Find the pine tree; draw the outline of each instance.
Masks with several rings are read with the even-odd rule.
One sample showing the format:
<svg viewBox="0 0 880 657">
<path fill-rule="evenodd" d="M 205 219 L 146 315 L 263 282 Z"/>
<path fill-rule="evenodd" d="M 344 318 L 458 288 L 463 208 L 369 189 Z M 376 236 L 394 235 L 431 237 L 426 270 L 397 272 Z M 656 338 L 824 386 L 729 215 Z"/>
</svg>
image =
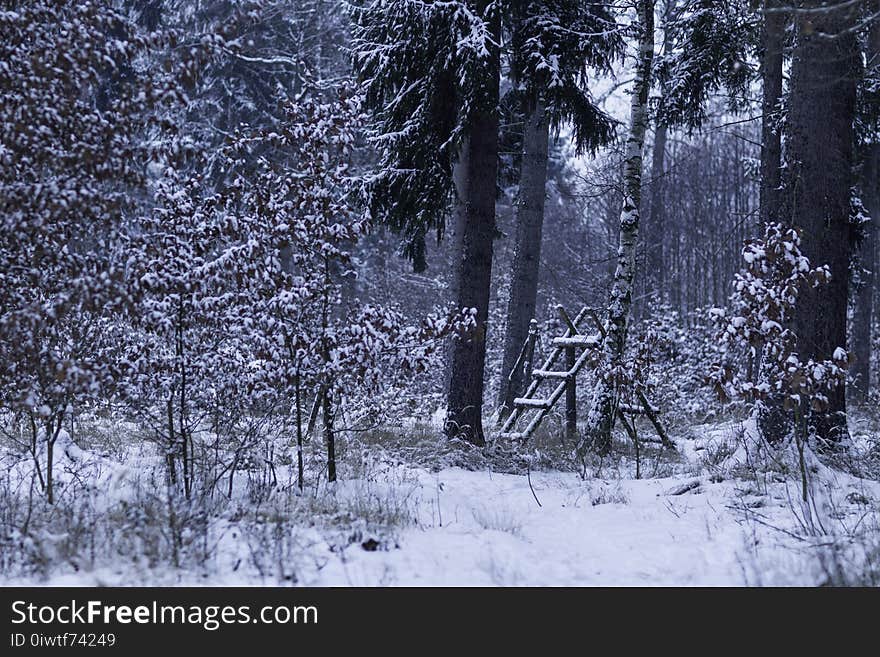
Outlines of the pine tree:
<svg viewBox="0 0 880 657">
<path fill-rule="evenodd" d="M 692 130 L 701 126 L 706 122 L 708 101 L 712 95 L 720 90 L 727 91 L 728 104 L 733 110 L 743 106 L 743 97 L 753 72 L 748 64 L 749 51 L 755 39 L 755 20 L 746 9 L 744 0 L 677 0 L 674 7 L 667 8 L 668 22 L 664 29 L 669 33 L 669 46 L 664 54 L 656 59 L 655 77 L 663 82 L 664 90 L 657 107 L 657 120 L 670 126 L 682 126 Z"/>
<path fill-rule="evenodd" d="M 478 445 L 485 443 L 482 424 L 482 411 L 485 363 L 489 324 L 488 316 L 494 241 L 496 233 L 495 206 L 498 165 L 501 16 L 498 5 L 490 0 L 477 0 L 474 4 L 475 13 L 482 17 L 486 34 L 481 64 L 474 72 L 481 94 L 470 115 L 466 131 L 463 135 L 456 162 L 456 190 L 460 213 L 461 247 L 456 266 L 456 308 L 476 308 L 476 327 L 468 339 L 454 340 L 451 346 L 447 400 L 447 415 L 444 430 L 448 437 L 458 437 Z"/>
</svg>

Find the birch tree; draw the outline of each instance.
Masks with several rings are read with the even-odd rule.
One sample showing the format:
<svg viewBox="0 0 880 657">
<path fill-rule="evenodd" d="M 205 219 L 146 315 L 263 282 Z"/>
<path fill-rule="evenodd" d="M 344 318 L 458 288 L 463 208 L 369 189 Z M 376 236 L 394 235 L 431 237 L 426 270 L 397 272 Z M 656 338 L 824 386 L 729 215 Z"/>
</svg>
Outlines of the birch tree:
<svg viewBox="0 0 880 657">
<path fill-rule="evenodd" d="M 648 120 L 648 97 L 651 84 L 654 49 L 654 0 L 639 0 L 637 6 L 638 56 L 631 96 L 630 121 L 623 175 L 624 200 L 620 218 L 619 245 L 617 253 L 617 264 L 612 283 L 611 297 L 605 324 L 606 331 L 601 346 L 601 363 L 585 433 L 578 450 L 582 455 L 589 446 L 600 452 L 608 452 L 611 446 L 611 433 L 617 400 L 615 369 L 620 367 L 625 347 L 627 327 L 632 300 L 636 250 L 639 229 L 643 150 Z"/>
</svg>

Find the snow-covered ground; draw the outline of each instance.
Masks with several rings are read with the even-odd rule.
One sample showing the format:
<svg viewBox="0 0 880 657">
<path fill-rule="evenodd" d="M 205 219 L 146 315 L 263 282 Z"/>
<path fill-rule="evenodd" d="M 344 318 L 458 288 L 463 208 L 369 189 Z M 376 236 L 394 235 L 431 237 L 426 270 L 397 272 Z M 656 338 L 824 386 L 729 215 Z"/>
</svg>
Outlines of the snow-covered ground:
<svg viewBox="0 0 880 657">
<path fill-rule="evenodd" d="M 40 574 L 5 573 L 4 584 L 99 585 L 153 584 L 262 585 L 498 585 L 582 586 L 587 585 L 812 585 L 826 583 L 835 568 L 862 569 L 866 550 L 877 546 L 879 485 L 826 467 L 807 454 L 811 504 L 802 504 L 799 474 L 754 467 L 755 455 L 742 447 L 727 450 L 734 429 L 729 426 L 702 429 L 698 440 L 679 440 L 680 458 L 674 475 L 646 480 L 615 476 L 582 478 L 573 472 L 533 471 L 528 476 L 448 467 L 435 472 L 412 466 L 387 464 L 360 479 L 348 480 L 304 496 L 287 496 L 287 503 L 268 502 L 259 514 L 220 513 L 203 533 L 207 557 L 202 565 L 188 569 L 126 560 L 72 566 L 61 559 Z M 100 474 L 102 496 L 118 494 L 133 469 L 119 467 Z M 290 504 L 306 504 L 283 522 L 277 519 L 291 510 Z M 71 450 L 76 459 L 86 458 L 81 451 Z M 832 559 L 827 546 L 837 547 Z"/>
<path fill-rule="evenodd" d="M 541 505 L 537 504 L 525 477 L 453 469 L 421 477 L 424 492 L 436 495 L 431 524 L 406 530 L 399 538 L 400 549 L 368 552 L 354 544 L 329 565 L 313 583 L 337 585 L 459 585 L 602 586 L 689 585 L 716 586 L 757 584 L 808 585 L 820 583 L 823 575 L 805 542 L 786 533 L 800 531 L 783 486 L 770 496 L 753 495 L 750 488 L 734 482 L 713 483 L 692 477 L 633 481 L 581 481 L 575 474 L 532 474 L 532 485 Z M 439 508 L 443 515 L 442 526 L 435 511 Z"/>
<path fill-rule="evenodd" d="M 669 491 L 692 480 L 672 479 L 632 481 L 582 481 L 574 474 L 542 473 L 531 476 L 534 491 L 541 504 L 539 508 L 524 476 L 450 470 L 423 477 L 425 490 L 440 489 L 436 505 L 443 513 L 443 522 L 405 531 L 400 539 L 401 549 L 370 553 L 353 548 L 327 571 L 321 583 L 369 585 L 378 583 L 428 585 L 723 585 L 743 583 L 743 557 L 748 551 L 749 531 L 727 507 L 733 500 L 734 486 L 722 484 L 702 486 L 683 495 L 671 495 Z"/>
</svg>

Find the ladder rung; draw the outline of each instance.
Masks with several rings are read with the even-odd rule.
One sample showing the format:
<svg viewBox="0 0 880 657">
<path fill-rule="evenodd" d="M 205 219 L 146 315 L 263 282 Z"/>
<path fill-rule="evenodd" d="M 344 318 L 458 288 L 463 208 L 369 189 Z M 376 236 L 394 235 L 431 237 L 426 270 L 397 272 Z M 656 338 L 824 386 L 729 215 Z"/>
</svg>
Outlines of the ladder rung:
<svg viewBox="0 0 880 657">
<path fill-rule="evenodd" d="M 622 412 L 632 414 L 646 414 L 645 408 L 641 405 L 633 405 L 624 403 L 620 403 L 618 407 Z M 651 411 L 656 414 L 660 410 L 652 406 Z"/>
<path fill-rule="evenodd" d="M 533 370 L 533 377 L 538 378 L 544 378 L 549 379 L 553 378 L 558 379 L 567 379 L 572 377 L 575 375 L 570 371 L 556 371 L 540 370 Z"/>
<path fill-rule="evenodd" d="M 551 405 L 550 400 L 544 399 L 522 398 L 516 398 L 514 401 L 514 406 L 532 408 L 549 409 Z"/>
<path fill-rule="evenodd" d="M 557 337 L 552 340 L 553 345 L 559 347 L 573 347 L 577 346 L 591 348 L 595 348 L 599 346 L 600 340 L 599 336 L 593 335 L 576 335 L 578 336 L 564 337 Z"/>
</svg>

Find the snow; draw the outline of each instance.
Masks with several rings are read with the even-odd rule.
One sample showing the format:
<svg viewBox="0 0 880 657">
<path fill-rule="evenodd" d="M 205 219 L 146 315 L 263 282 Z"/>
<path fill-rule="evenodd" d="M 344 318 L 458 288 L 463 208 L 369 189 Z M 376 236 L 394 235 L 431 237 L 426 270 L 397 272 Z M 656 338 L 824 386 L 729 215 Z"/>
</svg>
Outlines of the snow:
<svg viewBox="0 0 880 657">
<path fill-rule="evenodd" d="M 572 472 L 532 471 L 528 476 L 448 467 L 436 472 L 400 464 L 383 466 L 383 475 L 343 481 L 320 490 L 320 505 L 338 504 L 338 517 L 368 513 L 363 509 L 406 509 L 413 520 L 384 534 L 355 516 L 352 525 L 324 526 L 311 520 L 292 524 L 287 535 L 281 569 L 289 568 L 297 584 L 320 586 L 487 586 L 734 586 L 752 584 L 812 585 L 821 580 L 804 531 L 804 518 L 822 518 L 829 529 L 865 516 L 865 506 L 880 498 L 880 485 L 834 471 L 807 452 L 806 461 L 814 476 L 811 508 L 800 503 L 797 478 L 729 476 L 756 456 L 735 440 L 750 428 L 730 423 L 693 428 L 696 439 L 677 440 L 681 458 L 671 476 L 634 480 L 608 468 L 605 475 L 584 479 Z M 285 585 L 270 555 L 239 520 L 228 516 L 213 523 L 216 552 L 207 568 L 173 571 L 168 564 L 156 566 L 105 564 L 72 572 L 62 564 L 45 578 L 19 575 L 0 577 L 2 584 L 96 585 L 187 584 L 238 585 Z M 80 464 L 90 462 L 102 507 L 131 494 L 137 475 L 152 467 L 142 450 L 124 465 L 68 445 L 63 452 Z M 48 544 L 61 539 L 46 534 L 38 540 Z M 378 549 L 368 550 L 370 539 L 377 540 Z"/>
<path fill-rule="evenodd" d="M 538 508 L 525 477 L 454 470 L 439 472 L 436 480 L 444 486 L 438 502 L 447 519 L 443 525 L 409 530 L 401 537 L 401 550 L 369 553 L 351 549 L 348 561 L 329 568 L 321 583 L 332 585 L 406 584 L 431 586 L 504 585 L 557 586 L 607 585 L 737 585 L 743 583 L 739 557 L 746 535 L 724 507 L 730 486 L 713 486 L 708 492 L 671 499 L 665 492 L 674 481 L 654 480 L 621 482 L 583 482 L 574 474 L 550 473 L 532 476 L 532 482 L 542 506 Z M 592 505 L 592 496 L 603 489 L 616 490 L 622 502 Z"/>
</svg>

